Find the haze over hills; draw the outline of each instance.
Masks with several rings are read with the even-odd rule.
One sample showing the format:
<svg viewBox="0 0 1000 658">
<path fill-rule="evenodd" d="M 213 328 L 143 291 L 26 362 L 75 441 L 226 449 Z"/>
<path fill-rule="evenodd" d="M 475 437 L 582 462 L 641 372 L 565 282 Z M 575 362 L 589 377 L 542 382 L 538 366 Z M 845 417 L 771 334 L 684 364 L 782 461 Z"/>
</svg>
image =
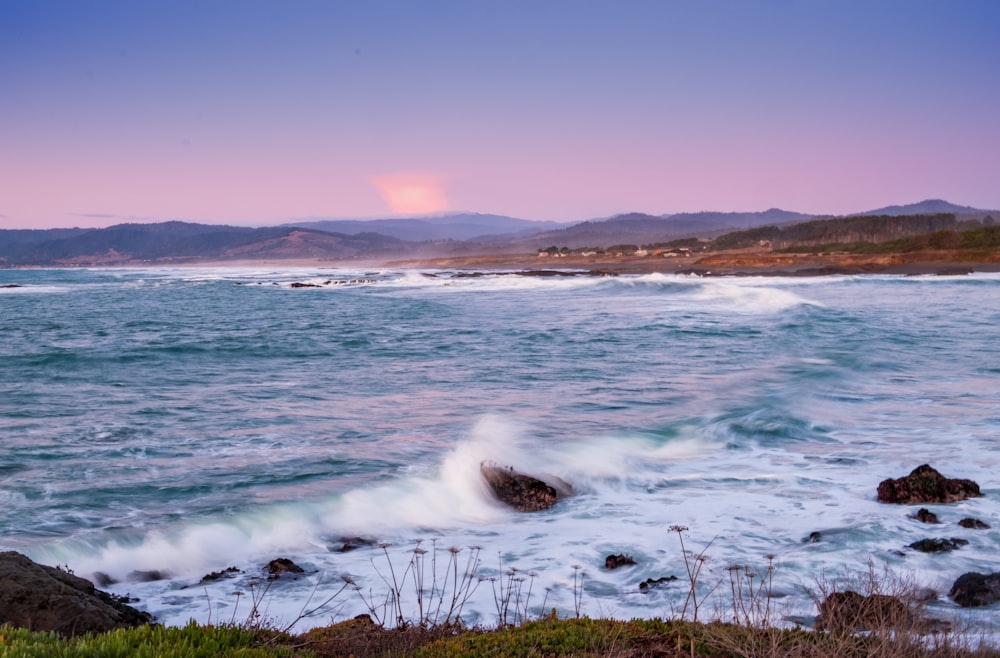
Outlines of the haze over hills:
<svg viewBox="0 0 1000 658">
<path fill-rule="evenodd" d="M 478 254 L 531 253 L 552 245 L 574 249 L 662 243 L 685 238 L 712 238 L 735 231 L 771 226 L 786 226 L 815 219 L 815 215 L 772 209 L 761 212 L 703 212 L 656 216 L 640 213 L 630 213 L 568 225 L 484 214 L 469 213 L 417 218 L 369 220 L 320 220 L 270 227 L 252 228 L 173 221 L 148 224 L 121 224 L 101 229 L 0 230 L 0 267 L 165 264 L 205 261 L 234 261 L 312 259 L 335 261 L 378 261 Z M 951 213 L 962 220 L 1000 219 L 1000 211 L 982 210 L 938 200 L 930 200 L 858 213 L 847 217 Z"/>
</svg>

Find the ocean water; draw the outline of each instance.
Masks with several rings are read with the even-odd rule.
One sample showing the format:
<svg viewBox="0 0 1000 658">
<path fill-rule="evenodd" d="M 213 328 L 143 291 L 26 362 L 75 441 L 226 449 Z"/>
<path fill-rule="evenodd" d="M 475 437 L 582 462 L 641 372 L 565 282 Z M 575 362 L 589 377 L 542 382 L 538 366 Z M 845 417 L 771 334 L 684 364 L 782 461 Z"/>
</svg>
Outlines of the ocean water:
<svg viewBox="0 0 1000 658">
<path fill-rule="evenodd" d="M 406 617 L 419 616 L 414 575 L 445 589 L 453 555 L 464 572 L 469 560 L 480 560 L 462 615 L 467 622 L 495 623 L 505 589 L 514 587 L 512 607 L 533 614 L 663 618 L 681 612 L 687 591 L 678 525 L 687 551 L 706 555 L 698 584 L 707 600 L 700 615 L 726 617 L 732 565 L 773 570 L 773 607 L 787 623 L 809 621 L 817 583 L 883 568 L 937 591 L 936 614 L 959 614 L 945 593 L 961 573 L 1000 571 L 1000 275 L 704 278 L 668 275 L 593 277 L 458 276 L 452 271 L 262 268 L 0 270 L 0 307 L 0 546 L 99 580 L 108 591 L 130 595 L 163 623 L 243 621 L 256 597 L 261 614 L 279 624 L 290 623 L 349 583 L 328 605 L 298 621 L 296 631 L 378 609 L 396 577 Z M 931 508 L 943 523 L 929 526 L 909 517 L 919 507 L 876 503 L 876 484 L 923 464 L 980 483 L 985 497 Z M 522 515 L 492 500 L 478 470 L 485 461 L 568 482 L 575 492 L 548 511 Z M 959 537 L 970 543 L 951 553 L 927 555 L 906 547 L 926 537 Z M 277 556 L 294 560 L 306 573 L 267 582 L 261 566 Z M 638 564 L 608 571 L 604 557 L 630 554 Z M 988 625 L 991 612 L 960 612 L 969 623 Z M 968 515 L 993 528 L 969 531 L 956 525 Z M 232 578 L 202 583 L 203 575 L 233 566 Z M 639 583 L 671 575 L 681 580 L 643 590 Z M 352 536 L 369 542 L 347 553 L 338 549 Z"/>
</svg>

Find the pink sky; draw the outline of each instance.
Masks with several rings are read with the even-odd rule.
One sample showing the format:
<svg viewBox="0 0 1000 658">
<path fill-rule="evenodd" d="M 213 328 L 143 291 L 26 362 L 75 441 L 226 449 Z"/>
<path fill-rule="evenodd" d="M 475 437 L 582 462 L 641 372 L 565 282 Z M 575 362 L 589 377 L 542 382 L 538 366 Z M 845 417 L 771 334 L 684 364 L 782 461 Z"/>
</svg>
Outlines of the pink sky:
<svg viewBox="0 0 1000 658">
<path fill-rule="evenodd" d="M 745 211 L 776 207 L 808 213 L 841 214 L 934 198 L 990 209 L 1000 208 L 1000 55 L 994 37 L 1000 27 L 1000 4 L 986 0 L 961 2 L 740 3 L 638 2 L 626 4 L 534 3 L 380 2 L 364 5 L 177 2 L 157 7 L 101 0 L 84 4 L 5 3 L 0 9 L 0 228 L 45 228 L 173 219 L 262 225 L 306 217 L 377 217 L 463 209 L 543 220 L 583 220 L 622 212 Z"/>
</svg>

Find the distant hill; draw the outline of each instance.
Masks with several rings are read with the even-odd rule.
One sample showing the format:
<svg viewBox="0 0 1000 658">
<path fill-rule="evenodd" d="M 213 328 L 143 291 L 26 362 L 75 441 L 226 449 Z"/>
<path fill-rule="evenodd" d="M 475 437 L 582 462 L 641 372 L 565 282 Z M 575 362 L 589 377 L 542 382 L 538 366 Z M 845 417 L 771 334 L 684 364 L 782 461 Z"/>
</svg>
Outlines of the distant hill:
<svg viewBox="0 0 1000 658">
<path fill-rule="evenodd" d="M 440 216 L 362 220 L 315 220 L 295 222 L 285 225 L 327 232 L 354 235 L 365 233 L 376 233 L 401 240 L 416 242 L 452 240 L 463 241 L 498 236 L 507 236 L 540 232 L 563 226 L 559 223 L 527 220 L 498 215 L 473 213 L 454 213 Z"/>
<path fill-rule="evenodd" d="M 582 222 L 563 229 L 534 234 L 527 240 L 517 241 L 525 245 L 529 243 L 535 248 L 543 248 L 549 245 L 565 246 L 572 249 L 586 247 L 607 247 L 620 244 L 655 244 L 688 237 L 713 237 L 732 230 L 771 224 L 783 224 L 810 219 L 810 215 L 776 209 L 760 212 L 705 212 L 655 216 L 641 213 L 629 213 L 605 219 Z"/>
<path fill-rule="evenodd" d="M 989 212 L 971 207 L 958 205 L 939 199 L 929 199 L 917 203 L 902 205 L 894 205 L 855 214 L 855 216 L 861 216 L 880 215 L 884 216 L 917 215 L 951 213 L 957 216 L 968 214 L 977 214 Z"/>
<path fill-rule="evenodd" d="M 0 266 L 39 265 L 72 265 L 160 263 L 206 260 L 313 258 L 350 259 L 362 254 L 401 253 L 406 251 L 403 241 L 375 234 L 341 235 L 288 227 L 250 228 L 201 224 L 173 221 L 151 224 L 123 224 L 101 229 L 77 229 L 46 231 L 0 231 Z"/>
</svg>

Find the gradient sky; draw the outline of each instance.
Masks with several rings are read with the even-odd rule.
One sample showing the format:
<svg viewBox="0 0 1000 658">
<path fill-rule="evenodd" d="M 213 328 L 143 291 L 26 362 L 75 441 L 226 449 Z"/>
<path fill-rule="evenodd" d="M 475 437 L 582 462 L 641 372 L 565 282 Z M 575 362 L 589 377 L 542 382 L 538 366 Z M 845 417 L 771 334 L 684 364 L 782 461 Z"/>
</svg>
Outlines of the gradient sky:
<svg viewBox="0 0 1000 658">
<path fill-rule="evenodd" d="M 105 226 L 124 221 L 184 220 L 258 225 L 309 217 L 377 217 L 464 209 L 542 220 L 581 220 L 624 212 L 741 211 L 776 207 L 810 213 L 840 214 L 934 198 L 990 209 L 1000 208 L 1000 3 L 996 0 L 738 0 L 565 1 L 197 0 L 1 0 L 0 5 L 0 228 Z"/>
</svg>

